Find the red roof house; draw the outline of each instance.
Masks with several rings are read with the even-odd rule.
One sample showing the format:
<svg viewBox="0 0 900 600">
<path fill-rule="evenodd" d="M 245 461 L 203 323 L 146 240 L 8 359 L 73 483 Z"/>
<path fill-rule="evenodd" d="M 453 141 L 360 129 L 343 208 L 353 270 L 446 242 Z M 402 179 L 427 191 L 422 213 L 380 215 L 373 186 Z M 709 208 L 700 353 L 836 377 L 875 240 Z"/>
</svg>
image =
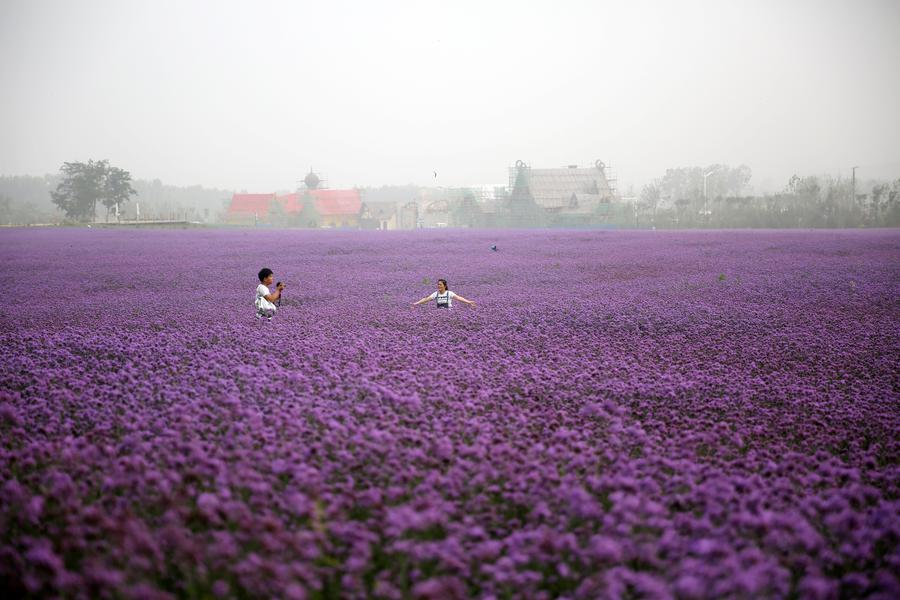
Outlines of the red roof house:
<svg viewBox="0 0 900 600">
<path fill-rule="evenodd" d="M 303 208 L 303 195 L 298 193 L 292 193 L 276 197 L 276 199 L 281 205 L 285 213 L 290 214 L 299 214 Z"/>
<path fill-rule="evenodd" d="M 304 212 L 304 204 L 311 199 L 315 214 L 306 215 L 299 221 L 306 225 L 332 227 L 358 227 L 362 204 L 359 190 L 314 189 L 299 193 L 294 193 L 277 196 L 273 194 L 234 194 L 228 212 L 228 223 L 245 223 L 268 222 L 275 202 L 279 204 L 280 212 L 289 216 L 297 216 Z M 304 222 L 308 215 L 309 223 Z"/>
<path fill-rule="evenodd" d="M 232 199 L 227 216 L 229 222 L 235 222 L 263 220 L 267 217 L 270 205 L 275 198 L 275 194 L 258 194 L 234 193 Z"/>
<path fill-rule="evenodd" d="M 338 217 L 354 215 L 358 216 L 361 209 L 361 197 L 358 190 L 343 190 L 321 189 L 310 191 L 315 199 L 315 204 L 317 212 L 323 216 L 333 216 Z"/>
</svg>

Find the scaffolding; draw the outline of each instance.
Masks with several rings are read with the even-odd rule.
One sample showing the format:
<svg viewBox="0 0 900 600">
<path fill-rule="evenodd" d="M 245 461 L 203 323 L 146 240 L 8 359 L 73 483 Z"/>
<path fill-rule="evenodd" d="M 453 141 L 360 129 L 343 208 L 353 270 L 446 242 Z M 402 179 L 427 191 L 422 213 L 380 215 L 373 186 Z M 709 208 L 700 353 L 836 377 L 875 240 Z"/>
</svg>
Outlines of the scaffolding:
<svg viewBox="0 0 900 600">
<path fill-rule="evenodd" d="M 609 167 L 599 159 L 590 167 L 580 167 L 573 165 L 561 168 L 540 169 L 532 168 L 520 159 L 509 171 L 509 188 L 514 195 L 517 189 L 522 195 L 522 188 L 527 188 L 531 197 L 538 206 L 549 211 L 584 211 L 591 210 L 599 204 L 610 203 L 617 197 L 616 178 L 609 176 Z"/>
</svg>

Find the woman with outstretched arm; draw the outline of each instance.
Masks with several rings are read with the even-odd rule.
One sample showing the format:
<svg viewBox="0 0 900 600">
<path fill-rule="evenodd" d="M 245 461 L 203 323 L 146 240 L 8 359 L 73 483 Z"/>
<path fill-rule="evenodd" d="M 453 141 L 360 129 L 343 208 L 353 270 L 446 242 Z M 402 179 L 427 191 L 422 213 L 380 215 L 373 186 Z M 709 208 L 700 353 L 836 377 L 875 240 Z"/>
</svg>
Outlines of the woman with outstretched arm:
<svg viewBox="0 0 900 600">
<path fill-rule="evenodd" d="M 448 309 L 452 308 L 452 301 L 457 300 L 473 307 L 477 304 L 449 290 L 446 278 L 437 280 L 437 291 L 427 296 L 412 304 L 412 306 L 416 306 L 434 300 L 436 303 L 437 308 L 441 308 Z"/>
</svg>

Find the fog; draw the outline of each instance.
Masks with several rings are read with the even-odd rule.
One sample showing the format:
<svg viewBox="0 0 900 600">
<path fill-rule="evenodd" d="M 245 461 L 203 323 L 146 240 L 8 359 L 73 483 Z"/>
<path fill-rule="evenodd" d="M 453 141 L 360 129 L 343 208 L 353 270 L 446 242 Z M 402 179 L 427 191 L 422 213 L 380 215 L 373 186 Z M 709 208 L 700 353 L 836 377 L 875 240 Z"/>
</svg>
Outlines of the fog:
<svg viewBox="0 0 900 600">
<path fill-rule="evenodd" d="M 236 190 L 265 191 L 292 189 L 312 166 L 334 187 L 398 184 L 457 186 L 506 182 L 507 170 L 517 159 L 546 168 L 604 160 L 616 170 L 620 190 L 644 185 L 670 168 L 718 163 L 750 166 L 756 192 L 782 189 L 793 173 L 847 177 L 856 164 L 861 178 L 896 177 L 900 167 L 900 5 L 897 1 L 601 2 L 486 2 L 416 0 L 411 2 L 208 2 L 36 1 L 2 0 L 0 16 L 0 175 L 55 173 L 64 161 L 105 158 L 141 179 Z"/>
</svg>

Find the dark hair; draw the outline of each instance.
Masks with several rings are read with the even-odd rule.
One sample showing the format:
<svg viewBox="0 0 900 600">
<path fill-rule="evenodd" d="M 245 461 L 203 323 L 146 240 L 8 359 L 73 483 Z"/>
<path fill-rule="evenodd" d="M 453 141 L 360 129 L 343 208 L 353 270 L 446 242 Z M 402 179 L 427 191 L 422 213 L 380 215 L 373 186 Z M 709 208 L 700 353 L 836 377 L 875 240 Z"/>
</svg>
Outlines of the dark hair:
<svg viewBox="0 0 900 600">
<path fill-rule="evenodd" d="M 258 276 L 258 277 L 261 282 L 263 281 L 269 276 L 273 274 L 272 270 L 268 268 L 264 268 L 259 271 Z"/>
<path fill-rule="evenodd" d="M 436 280 L 439 282 L 443 282 L 445 289 L 449 290 L 449 286 L 447 280 L 445 279 L 440 279 Z"/>
</svg>

